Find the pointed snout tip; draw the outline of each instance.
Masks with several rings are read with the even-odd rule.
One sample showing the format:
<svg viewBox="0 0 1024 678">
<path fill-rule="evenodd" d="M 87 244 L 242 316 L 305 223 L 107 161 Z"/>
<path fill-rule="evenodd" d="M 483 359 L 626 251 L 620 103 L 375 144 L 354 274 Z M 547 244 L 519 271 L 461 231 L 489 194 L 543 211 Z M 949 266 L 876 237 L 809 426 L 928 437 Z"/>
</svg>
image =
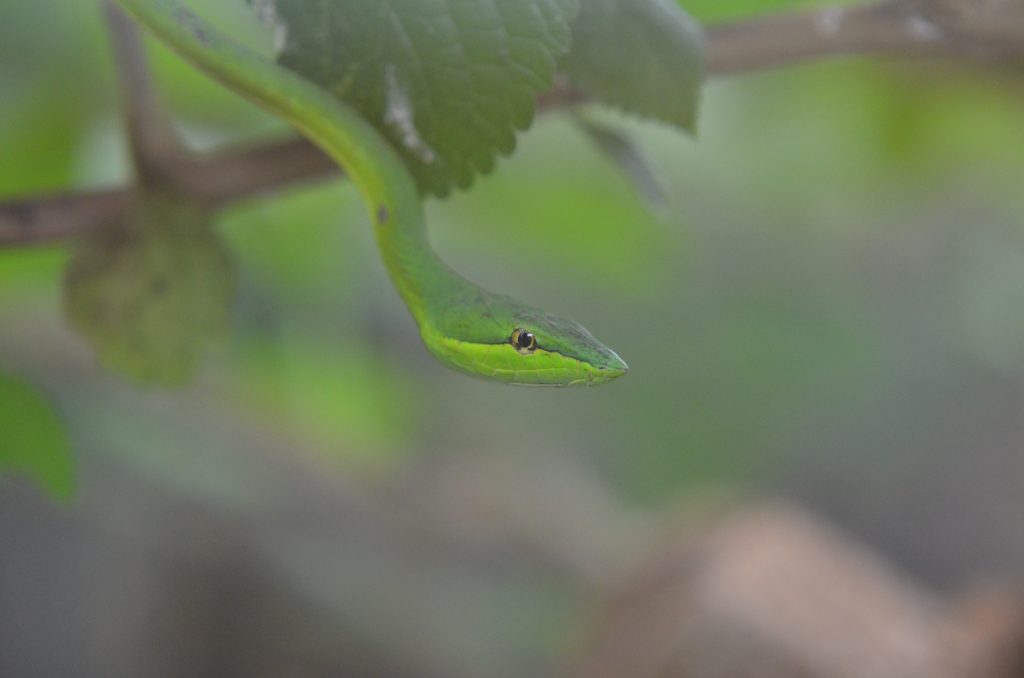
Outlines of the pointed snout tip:
<svg viewBox="0 0 1024 678">
<path fill-rule="evenodd" d="M 612 354 L 612 358 L 607 365 L 600 370 L 600 379 L 598 383 L 602 383 L 617 379 L 623 376 L 629 372 L 629 367 L 618 355 Z"/>
</svg>

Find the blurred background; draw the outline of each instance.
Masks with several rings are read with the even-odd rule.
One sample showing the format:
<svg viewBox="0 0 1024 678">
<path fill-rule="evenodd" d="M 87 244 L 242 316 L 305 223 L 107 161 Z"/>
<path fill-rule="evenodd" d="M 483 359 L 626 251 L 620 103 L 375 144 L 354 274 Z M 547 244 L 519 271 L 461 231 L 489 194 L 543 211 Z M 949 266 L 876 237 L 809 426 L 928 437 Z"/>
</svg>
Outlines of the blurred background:
<svg viewBox="0 0 1024 678">
<path fill-rule="evenodd" d="M 69 503 L 54 502 L 21 475 L 0 477 L 0 676 L 514 676 L 604 675 L 582 668 L 603 641 L 622 582 L 642 580 L 646 562 L 679 541 L 682 525 L 748 519 L 793 521 L 867 559 L 870 573 L 912 589 L 926 617 L 980 582 L 1019 582 L 1024 564 L 1024 86 L 1020 70 L 937 61 L 901 63 L 854 59 L 712 81 L 705 90 L 699 137 L 603 112 L 600 119 L 629 133 L 648 154 L 667 190 L 669 206 L 653 210 L 563 113 L 542 114 L 515 154 L 469 192 L 429 204 L 431 236 L 445 260 L 473 281 L 578 319 L 620 353 L 632 369 L 626 379 L 597 389 L 515 390 L 450 373 L 427 355 L 378 258 L 364 210 L 350 185 L 332 179 L 231 207 L 216 222 L 238 278 L 228 338 L 209 353 L 193 383 L 171 391 L 135 384 L 104 369 L 65 320 L 60 297 L 66 246 L 0 251 L 0 372 L 33 386 L 53 404 L 72 444 L 77 490 Z M 67 188 L 83 190 L 127 184 L 131 177 L 104 23 L 95 3 L 70 0 L 0 1 L 0 200 Z M 287 129 L 152 45 L 155 78 L 186 139 L 198 149 L 287 137 Z M 682 3 L 702 20 L 717 21 L 793 7 L 794 1 L 706 2 Z M 254 19 L 239 19 L 238 30 L 268 40 Z M 613 675 L 729 675 L 633 671 Z"/>
</svg>

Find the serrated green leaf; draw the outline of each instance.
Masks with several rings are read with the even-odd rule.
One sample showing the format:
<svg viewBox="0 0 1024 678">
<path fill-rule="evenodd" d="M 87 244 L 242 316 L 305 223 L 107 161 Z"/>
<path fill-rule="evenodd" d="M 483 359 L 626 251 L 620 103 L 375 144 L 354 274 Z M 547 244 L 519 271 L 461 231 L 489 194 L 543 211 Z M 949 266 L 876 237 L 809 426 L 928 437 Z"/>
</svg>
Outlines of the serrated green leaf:
<svg viewBox="0 0 1024 678">
<path fill-rule="evenodd" d="M 90 341 L 104 365 L 141 381 L 175 386 L 190 378 L 207 348 L 223 339 L 228 325 L 228 313 L 234 287 L 233 273 L 221 242 L 213 231 L 207 211 L 172 195 L 141 188 L 130 219 L 80 241 L 65 276 L 65 307 L 75 327 Z"/>
<path fill-rule="evenodd" d="M 27 385 L 0 375 L 0 475 L 10 472 L 25 474 L 55 498 L 63 500 L 70 498 L 74 489 L 74 465 L 64 427 L 53 410 L 43 397 Z"/>
<path fill-rule="evenodd" d="M 279 62 L 326 87 L 355 107 L 398 147 L 423 190 L 443 196 L 454 186 L 467 188 L 477 174 L 491 171 L 498 154 L 509 154 L 515 146 L 515 132 L 532 124 L 536 95 L 552 86 L 558 58 L 568 51 L 571 41 L 570 23 L 577 13 L 579 0 L 327 0 L 249 0 L 261 14 L 277 25 L 283 46 Z"/>
<path fill-rule="evenodd" d="M 699 91 L 704 75 L 703 41 L 701 27 L 672 0 L 583 0 L 580 13 L 573 25 L 573 44 L 571 52 L 564 58 L 564 69 L 574 83 L 602 101 L 627 111 L 661 120 L 691 131 L 695 128 Z"/>
</svg>

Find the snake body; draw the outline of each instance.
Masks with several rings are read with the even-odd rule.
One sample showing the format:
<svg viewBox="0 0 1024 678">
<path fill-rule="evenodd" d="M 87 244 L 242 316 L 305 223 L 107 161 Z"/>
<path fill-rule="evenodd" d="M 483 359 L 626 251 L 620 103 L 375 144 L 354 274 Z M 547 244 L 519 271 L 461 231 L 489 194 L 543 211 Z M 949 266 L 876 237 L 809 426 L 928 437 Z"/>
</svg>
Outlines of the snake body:
<svg viewBox="0 0 1024 678">
<path fill-rule="evenodd" d="M 626 363 L 577 323 L 528 306 L 506 296 L 488 292 L 455 273 L 433 252 L 428 241 L 423 206 L 417 186 L 395 150 L 365 119 L 322 87 L 238 44 L 175 0 L 117 0 L 128 12 L 188 61 L 224 85 L 289 122 L 344 167 L 368 205 L 380 251 L 397 291 L 415 319 L 427 349 L 444 364 L 468 374 L 514 384 L 565 386 L 602 384 L 625 374 Z"/>
</svg>

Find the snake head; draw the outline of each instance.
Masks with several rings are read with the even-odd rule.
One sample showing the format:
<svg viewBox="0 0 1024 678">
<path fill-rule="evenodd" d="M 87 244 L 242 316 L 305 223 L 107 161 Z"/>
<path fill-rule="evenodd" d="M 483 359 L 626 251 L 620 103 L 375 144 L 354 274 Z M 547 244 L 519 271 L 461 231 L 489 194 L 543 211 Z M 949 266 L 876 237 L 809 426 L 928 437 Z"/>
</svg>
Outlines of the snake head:
<svg viewBox="0 0 1024 678">
<path fill-rule="evenodd" d="M 628 366 L 616 353 L 599 341 L 587 330 L 576 322 L 550 314 L 524 309 L 514 315 L 512 324 L 516 325 L 506 340 L 520 360 L 512 360 L 515 374 L 510 382 L 519 384 L 594 385 L 605 383 L 626 374 Z"/>
<path fill-rule="evenodd" d="M 489 294 L 481 298 L 449 306 L 443 314 L 440 327 L 422 326 L 423 337 L 427 346 L 436 357 L 449 366 L 473 375 L 517 385 L 543 385 L 562 386 L 603 384 L 626 374 L 628 367 L 618 355 L 576 322 L 525 306 L 514 300 Z"/>
</svg>

